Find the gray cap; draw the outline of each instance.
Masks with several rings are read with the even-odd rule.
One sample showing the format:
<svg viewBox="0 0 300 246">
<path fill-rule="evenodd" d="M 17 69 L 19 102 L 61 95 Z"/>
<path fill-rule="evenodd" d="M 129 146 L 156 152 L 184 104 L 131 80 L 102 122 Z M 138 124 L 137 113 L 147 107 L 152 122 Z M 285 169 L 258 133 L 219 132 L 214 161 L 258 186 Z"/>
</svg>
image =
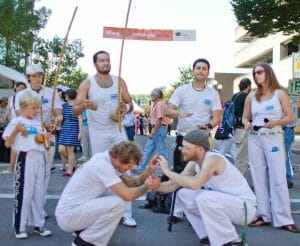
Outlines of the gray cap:
<svg viewBox="0 0 300 246">
<path fill-rule="evenodd" d="M 32 75 L 36 73 L 42 73 L 44 72 L 40 64 L 30 64 L 26 66 L 26 75 Z"/>
<path fill-rule="evenodd" d="M 185 141 L 198 146 L 202 146 L 204 149 L 209 150 L 210 148 L 209 137 L 209 133 L 208 131 L 204 131 L 199 129 L 189 131 L 183 138 Z"/>
</svg>

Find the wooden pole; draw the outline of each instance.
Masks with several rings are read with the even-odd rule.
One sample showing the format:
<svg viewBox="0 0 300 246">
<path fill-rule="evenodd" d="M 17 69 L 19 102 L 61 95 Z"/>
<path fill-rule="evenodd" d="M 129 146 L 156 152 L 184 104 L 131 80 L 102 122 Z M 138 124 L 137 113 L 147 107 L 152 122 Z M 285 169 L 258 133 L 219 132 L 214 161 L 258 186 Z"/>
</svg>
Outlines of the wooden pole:
<svg viewBox="0 0 300 246">
<path fill-rule="evenodd" d="M 55 94 L 58 80 L 58 76 L 60 72 L 60 69 L 64 54 L 66 47 L 67 42 L 69 33 L 74 19 L 77 11 L 78 7 L 76 6 L 71 20 L 65 37 L 63 46 L 61 52 L 60 57 L 56 70 L 53 86 L 52 102 L 51 107 L 51 120 L 53 119 L 55 115 L 54 110 Z"/>
<path fill-rule="evenodd" d="M 122 91 L 121 84 L 121 79 L 122 65 L 123 53 L 125 40 L 126 30 L 128 25 L 129 15 L 131 7 L 132 0 L 129 0 L 129 1 L 126 18 L 125 25 L 125 29 L 123 33 L 121 48 L 120 55 L 119 67 L 118 82 L 118 105 L 120 104 L 121 100 L 121 95 Z M 119 131 L 121 132 L 122 127 L 121 126 L 121 114 L 119 110 L 118 112 L 118 121 Z"/>
</svg>

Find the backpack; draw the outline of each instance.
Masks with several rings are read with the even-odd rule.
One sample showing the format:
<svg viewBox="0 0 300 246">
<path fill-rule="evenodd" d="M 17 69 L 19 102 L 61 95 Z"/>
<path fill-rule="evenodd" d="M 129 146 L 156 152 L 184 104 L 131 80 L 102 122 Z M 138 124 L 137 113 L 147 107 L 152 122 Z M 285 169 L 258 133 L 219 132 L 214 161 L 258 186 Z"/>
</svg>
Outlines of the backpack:
<svg viewBox="0 0 300 246">
<path fill-rule="evenodd" d="M 224 108 L 223 116 L 222 117 L 222 121 L 220 125 L 219 125 L 215 134 L 215 139 L 219 140 L 223 139 L 227 139 L 231 137 L 232 137 L 233 130 L 236 122 L 235 109 L 235 102 L 237 98 L 242 94 L 240 93 L 230 100 L 226 101 Z"/>
</svg>

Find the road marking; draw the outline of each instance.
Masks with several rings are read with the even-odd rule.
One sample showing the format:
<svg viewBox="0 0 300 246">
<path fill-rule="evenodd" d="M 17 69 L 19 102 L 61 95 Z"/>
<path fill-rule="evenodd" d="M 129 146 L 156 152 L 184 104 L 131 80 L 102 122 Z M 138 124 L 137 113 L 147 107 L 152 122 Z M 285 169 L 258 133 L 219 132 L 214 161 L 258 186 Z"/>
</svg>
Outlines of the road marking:
<svg viewBox="0 0 300 246">
<path fill-rule="evenodd" d="M 12 199 L 14 198 L 14 194 L 0 194 L 0 199 Z M 47 199 L 50 200 L 58 200 L 60 197 L 60 195 L 47 195 Z M 140 197 L 134 200 L 145 200 L 146 197 L 144 196 L 142 196 Z"/>
</svg>

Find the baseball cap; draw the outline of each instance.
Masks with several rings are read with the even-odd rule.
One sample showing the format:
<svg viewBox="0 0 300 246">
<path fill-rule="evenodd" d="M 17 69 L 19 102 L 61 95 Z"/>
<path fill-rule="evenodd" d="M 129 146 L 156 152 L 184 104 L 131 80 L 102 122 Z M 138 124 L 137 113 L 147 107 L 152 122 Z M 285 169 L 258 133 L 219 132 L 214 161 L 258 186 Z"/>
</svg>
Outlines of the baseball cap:
<svg viewBox="0 0 300 246">
<path fill-rule="evenodd" d="M 40 64 L 30 64 L 26 66 L 26 75 L 32 75 L 36 73 L 42 73 L 44 72 Z"/>
<path fill-rule="evenodd" d="M 208 150 L 210 149 L 209 136 L 209 132 L 198 129 L 197 129 L 189 131 L 183 138 L 185 141 L 198 146 L 202 146 L 204 149 Z"/>
</svg>

